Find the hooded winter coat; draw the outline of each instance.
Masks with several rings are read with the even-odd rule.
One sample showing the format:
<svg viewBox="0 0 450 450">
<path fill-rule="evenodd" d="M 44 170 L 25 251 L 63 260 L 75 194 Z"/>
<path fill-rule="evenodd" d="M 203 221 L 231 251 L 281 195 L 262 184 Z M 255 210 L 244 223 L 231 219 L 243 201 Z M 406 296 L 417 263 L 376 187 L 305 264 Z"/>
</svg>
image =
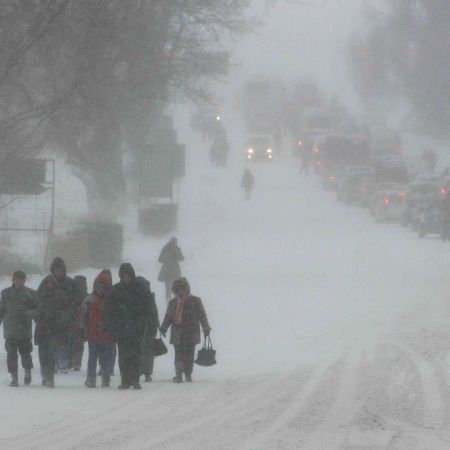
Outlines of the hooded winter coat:
<svg viewBox="0 0 450 450">
<path fill-rule="evenodd" d="M 105 307 L 104 318 L 104 328 L 116 341 L 129 340 L 142 340 L 147 322 L 147 319 L 150 315 L 150 303 L 148 297 L 148 292 L 143 283 L 136 279 L 135 271 L 130 263 L 123 263 L 120 267 L 119 272 L 120 282 L 116 284 L 113 288 L 111 296 Z M 131 274 L 131 280 L 128 284 L 124 282 L 123 277 L 125 273 Z"/>
<path fill-rule="evenodd" d="M 210 331 L 210 327 L 206 313 L 200 298 L 190 294 L 190 287 L 188 281 L 184 278 L 180 278 L 173 283 L 173 292 L 177 284 L 184 284 L 188 290 L 188 294 L 184 302 L 181 317 L 181 323 L 177 324 L 175 320 L 179 298 L 175 297 L 169 302 L 164 320 L 161 326 L 161 330 L 165 332 L 171 325 L 170 343 L 174 345 L 187 344 L 197 344 L 201 342 L 200 324 L 204 331 Z"/>
<path fill-rule="evenodd" d="M 170 283 L 177 279 L 181 276 L 181 271 L 179 263 L 185 259 L 180 248 L 177 244 L 176 238 L 172 238 L 162 249 L 158 261 L 163 264 L 160 271 L 158 276 L 158 280 L 163 282 Z"/>
<path fill-rule="evenodd" d="M 158 330 L 160 324 L 159 321 L 158 311 L 155 299 L 155 294 L 151 291 L 150 282 L 145 278 L 139 275 L 136 279 L 137 282 L 142 284 L 142 285 L 145 290 L 146 297 L 149 304 L 149 315 L 147 319 L 146 328 L 146 334 L 151 337 L 156 337 Z"/>
<path fill-rule="evenodd" d="M 50 270 L 51 274 L 57 278 L 59 289 L 65 294 L 67 302 L 68 308 L 68 319 L 72 327 L 75 327 L 79 312 L 80 302 L 77 287 L 75 281 L 70 277 L 66 275 L 67 270 L 65 262 L 61 257 L 56 257 L 53 261 L 50 266 Z M 59 278 L 55 276 L 55 269 L 58 267 L 62 268 L 63 272 L 63 276 Z"/>
<path fill-rule="evenodd" d="M 36 294 L 34 290 L 24 287 L 18 290 L 13 286 L 5 289 L 1 292 L 0 309 L 0 325 L 3 321 L 4 338 L 9 339 L 24 340 L 32 338 L 32 319 L 36 313 Z"/>
<path fill-rule="evenodd" d="M 58 281 L 53 275 L 48 275 L 42 282 L 37 292 L 37 303 L 36 324 L 34 338 L 36 346 L 49 339 L 54 340 L 57 342 L 63 343 L 67 337 L 70 331 L 70 321 L 68 311 L 68 304 L 67 297 L 64 292 L 60 289 Z"/>
<path fill-rule="evenodd" d="M 112 286 L 111 277 L 102 272 L 97 276 L 95 280 L 92 294 L 88 295 L 83 302 L 81 307 L 82 311 L 81 320 L 81 327 L 87 339 L 99 343 L 111 342 L 111 336 L 103 330 L 103 319 L 106 302 L 108 302 L 111 294 Z M 101 296 L 96 293 L 96 286 L 97 282 L 103 284 L 105 288 L 105 294 Z"/>
</svg>

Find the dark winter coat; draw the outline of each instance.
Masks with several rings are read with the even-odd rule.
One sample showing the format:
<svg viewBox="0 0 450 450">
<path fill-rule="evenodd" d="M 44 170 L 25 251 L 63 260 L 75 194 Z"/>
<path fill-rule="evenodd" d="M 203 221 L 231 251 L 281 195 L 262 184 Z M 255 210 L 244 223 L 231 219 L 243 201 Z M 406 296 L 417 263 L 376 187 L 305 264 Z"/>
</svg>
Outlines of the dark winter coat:
<svg viewBox="0 0 450 450">
<path fill-rule="evenodd" d="M 34 290 L 24 287 L 18 290 L 14 287 L 10 287 L 1 291 L 0 310 L 0 325 L 3 321 L 3 329 L 5 339 L 27 340 L 32 338 L 32 319 L 35 315 L 37 306 L 36 298 L 36 294 Z"/>
<path fill-rule="evenodd" d="M 164 320 L 161 326 L 161 330 L 165 333 L 171 325 L 171 330 L 170 343 L 174 345 L 185 344 L 197 344 L 201 342 L 200 324 L 204 331 L 209 331 L 210 328 L 206 313 L 200 298 L 192 295 L 189 295 L 186 299 L 184 304 L 181 323 L 180 325 L 175 324 L 174 320 L 177 307 L 178 298 L 174 298 L 169 302 Z"/>
<path fill-rule="evenodd" d="M 181 271 L 179 263 L 185 259 L 180 248 L 177 244 L 175 240 L 171 240 L 165 245 L 161 251 L 158 261 L 163 264 L 160 271 L 158 276 L 158 280 L 170 284 L 181 276 Z"/>
<path fill-rule="evenodd" d="M 109 301 L 105 304 L 104 321 L 104 328 L 116 341 L 137 340 L 141 341 L 143 337 L 150 312 L 150 304 L 147 291 L 143 283 L 136 279 L 134 270 L 130 264 L 125 263 L 121 265 L 119 272 L 121 281 L 114 286 Z M 132 281 L 129 283 L 125 283 L 122 277 L 124 272 L 129 272 L 132 276 Z"/>
<path fill-rule="evenodd" d="M 67 297 L 63 291 L 59 288 L 58 280 L 52 275 L 48 275 L 41 284 L 37 292 L 37 302 L 36 325 L 34 337 L 36 346 L 48 340 L 51 340 L 62 343 L 67 339 L 70 331 L 70 321 L 68 311 L 68 304 Z"/>
<path fill-rule="evenodd" d="M 151 291 L 150 282 L 143 277 L 139 276 L 135 279 L 138 283 L 142 283 L 143 288 L 145 289 L 147 301 L 149 302 L 149 316 L 147 317 L 146 330 L 146 335 L 150 337 L 156 337 L 158 329 L 160 324 L 159 320 L 158 311 L 155 298 L 155 294 Z"/>
<path fill-rule="evenodd" d="M 249 190 L 252 189 L 253 186 L 255 181 L 254 182 L 254 178 L 250 171 L 245 171 L 242 177 L 241 182 L 241 187 L 245 189 L 245 190 Z"/>
<path fill-rule="evenodd" d="M 78 318 L 79 314 L 79 310 L 81 302 L 84 298 L 80 298 L 80 294 L 77 288 L 75 281 L 71 277 L 67 276 L 66 271 L 67 271 L 65 262 L 61 257 L 56 257 L 53 261 L 50 266 L 50 271 L 53 276 L 56 267 L 60 267 L 64 270 L 64 274 L 61 278 L 57 278 L 60 290 L 65 294 L 66 298 L 68 311 L 67 312 L 67 318 L 69 321 L 71 327 L 74 328 Z M 39 288 L 40 289 L 43 282 L 42 282 Z"/>
</svg>

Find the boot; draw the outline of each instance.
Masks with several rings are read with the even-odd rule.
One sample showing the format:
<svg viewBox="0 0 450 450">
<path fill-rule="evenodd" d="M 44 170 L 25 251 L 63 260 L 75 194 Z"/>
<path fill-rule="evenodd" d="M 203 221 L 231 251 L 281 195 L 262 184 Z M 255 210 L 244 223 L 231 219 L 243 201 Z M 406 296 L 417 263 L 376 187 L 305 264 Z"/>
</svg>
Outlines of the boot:
<svg viewBox="0 0 450 450">
<path fill-rule="evenodd" d="M 102 382 L 101 386 L 104 387 L 110 387 L 110 377 L 108 376 L 103 376 L 102 378 Z"/>
<path fill-rule="evenodd" d="M 142 388 L 139 382 L 135 382 L 134 384 L 133 382 L 133 388 L 136 390 L 141 390 Z"/>
<path fill-rule="evenodd" d="M 31 373 L 31 369 L 25 369 L 24 384 L 26 385 L 30 385 L 32 380 Z"/>
<path fill-rule="evenodd" d="M 188 382 L 192 382 L 192 378 L 191 374 L 185 374 L 185 381 Z"/>
<path fill-rule="evenodd" d="M 18 382 L 18 373 L 16 372 L 12 373 L 11 374 L 11 381 L 9 385 L 11 387 L 18 387 L 19 383 Z"/>
<path fill-rule="evenodd" d="M 182 378 L 182 371 L 177 369 L 176 371 L 176 375 L 173 379 L 173 382 L 178 383 L 182 383 L 183 379 Z"/>
<path fill-rule="evenodd" d="M 127 378 L 122 378 L 121 383 L 118 387 L 119 389 L 124 390 L 131 388 L 130 387 L 130 383 Z"/>
<path fill-rule="evenodd" d="M 149 374 L 145 374 L 145 382 L 152 382 L 152 376 Z"/>
<path fill-rule="evenodd" d="M 85 382 L 85 386 L 89 388 L 95 388 L 96 386 L 96 381 L 92 379 L 88 378 Z"/>
</svg>

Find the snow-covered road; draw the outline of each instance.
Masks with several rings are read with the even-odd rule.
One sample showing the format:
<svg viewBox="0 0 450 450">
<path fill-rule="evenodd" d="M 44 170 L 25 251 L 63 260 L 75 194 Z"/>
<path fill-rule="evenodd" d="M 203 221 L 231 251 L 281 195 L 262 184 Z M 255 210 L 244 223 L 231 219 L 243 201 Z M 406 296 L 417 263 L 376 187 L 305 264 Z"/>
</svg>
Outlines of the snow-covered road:
<svg viewBox="0 0 450 450">
<path fill-rule="evenodd" d="M 89 390 L 83 387 L 83 374 L 57 375 L 55 390 L 41 388 L 37 369 L 32 387 L 9 388 L 4 353 L 0 353 L 0 449 L 8 449 L 223 449 L 238 450 L 313 449 L 449 449 L 450 445 L 448 361 L 450 338 L 448 295 L 450 248 L 436 239 L 421 239 L 397 225 L 376 225 L 365 210 L 336 203 L 333 194 L 322 191 L 315 176 L 300 177 L 295 162 L 287 157 L 274 163 L 253 166 L 256 183 L 253 199 L 246 204 L 239 188 L 241 163 L 224 170 L 196 169 L 204 166 L 201 154 L 190 160 L 188 175 L 181 185 L 182 199 L 178 237 L 187 257 L 183 267 L 195 293 L 203 297 L 213 329 L 212 337 L 219 354 L 216 368 L 195 368 L 193 384 L 172 385 L 172 354 L 157 361 L 153 383 L 145 385 L 142 391 L 121 392 L 114 388 Z M 163 241 L 145 239 L 128 226 L 126 257 L 145 275 L 155 281 L 158 267 L 154 261 Z M 154 283 L 159 295 L 163 288 Z M 157 301 L 163 309 L 162 295 Z"/>
</svg>

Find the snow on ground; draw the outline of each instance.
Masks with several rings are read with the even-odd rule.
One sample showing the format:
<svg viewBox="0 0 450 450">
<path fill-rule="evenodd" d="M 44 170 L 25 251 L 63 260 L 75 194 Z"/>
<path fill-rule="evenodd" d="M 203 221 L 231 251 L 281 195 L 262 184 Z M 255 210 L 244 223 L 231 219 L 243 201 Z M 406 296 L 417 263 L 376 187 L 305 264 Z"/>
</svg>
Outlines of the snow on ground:
<svg viewBox="0 0 450 450">
<path fill-rule="evenodd" d="M 450 248 L 434 238 L 419 240 L 416 235 L 394 224 L 376 225 L 364 209 L 338 204 L 331 193 L 323 192 L 315 176 L 300 177 L 296 163 L 287 156 L 271 164 L 254 164 L 256 186 L 251 202 L 245 203 L 239 185 L 243 165 L 238 143 L 229 168 L 211 170 L 205 162 L 206 155 L 189 148 L 188 173 L 181 186 L 182 197 L 177 235 L 187 258 L 182 267 L 195 293 L 203 298 L 213 328 L 212 337 L 219 364 L 212 368 L 195 368 L 193 384 L 171 384 L 173 352 L 157 360 L 153 383 L 144 385 L 142 391 L 117 391 L 118 376 L 110 389 L 86 389 L 83 385 L 85 373 L 56 376 L 56 390 L 42 389 L 37 368 L 31 387 L 8 388 L 5 354 L 0 353 L 0 448 L 27 449 L 228 449 L 232 450 L 321 449 L 450 449 L 449 355 L 450 339 L 448 295 Z M 156 281 L 159 265 L 154 261 L 165 239 L 150 239 L 139 235 L 132 212 L 122 220 L 127 227 L 125 259 L 135 264 L 138 272 Z M 153 281 L 162 315 L 164 307 L 162 284 Z M 90 282 L 96 274 L 94 270 L 87 270 Z"/>
</svg>

